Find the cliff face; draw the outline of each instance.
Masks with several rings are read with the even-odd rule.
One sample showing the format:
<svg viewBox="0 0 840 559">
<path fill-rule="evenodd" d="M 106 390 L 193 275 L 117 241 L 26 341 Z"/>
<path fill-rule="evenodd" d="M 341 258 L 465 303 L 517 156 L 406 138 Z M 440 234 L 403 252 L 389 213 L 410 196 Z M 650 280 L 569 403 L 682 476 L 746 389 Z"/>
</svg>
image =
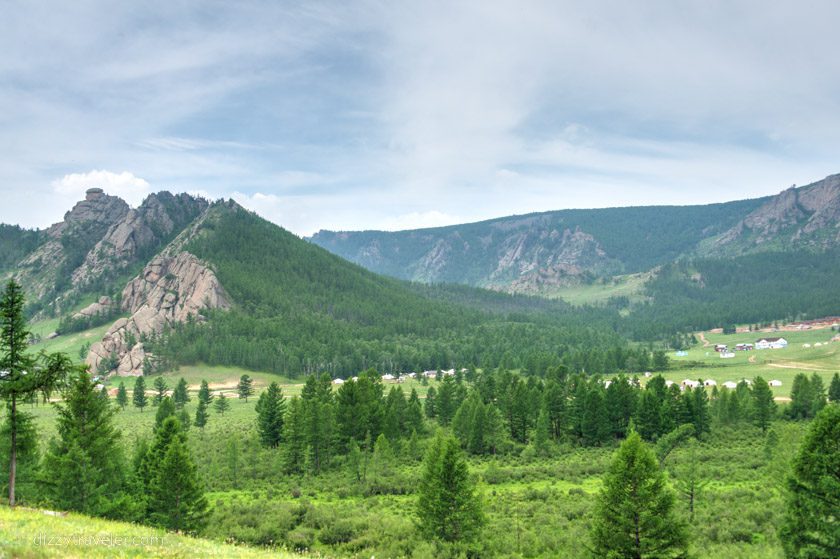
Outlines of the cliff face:
<svg viewBox="0 0 840 559">
<path fill-rule="evenodd" d="M 187 320 L 189 316 L 198 321 L 205 320 L 201 313 L 204 309 L 226 309 L 230 307 L 230 300 L 212 270 L 189 252 L 179 252 L 174 255 L 160 255 L 154 258 L 139 275 L 129 282 L 122 294 L 122 309 L 130 315 L 115 322 L 101 341 L 91 346 L 86 363 L 96 372 L 101 362 L 115 356 L 119 363 L 116 373 L 124 375 L 142 375 L 143 360 L 147 357 L 140 337 L 162 332 L 167 326 Z"/>
<path fill-rule="evenodd" d="M 718 251 L 728 254 L 737 254 L 759 250 L 792 248 L 802 246 L 820 249 L 840 245 L 840 175 L 832 175 L 821 181 L 799 188 L 792 187 L 773 197 L 745 217 L 733 227 L 718 237 L 713 239 L 702 252 L 711 253 Z"/>
<path fill-rule="evenodd" d="M 97 189 L 91 189 L 85 200 L 79 202 L 64 216 L 64 220 L 47 229 L 43 244 L 27 256 L 17 267 L 16 279 L 25 287 L 30 299 L 41 299 L 49 295 L 57 293 L 69 287 L 68 276 L 82 261 L 87 253 L 106 233 L 113 225 L 121 221 L 129 212 L 129 206 L 120 198 L 106 195 Z"/>
</svg>

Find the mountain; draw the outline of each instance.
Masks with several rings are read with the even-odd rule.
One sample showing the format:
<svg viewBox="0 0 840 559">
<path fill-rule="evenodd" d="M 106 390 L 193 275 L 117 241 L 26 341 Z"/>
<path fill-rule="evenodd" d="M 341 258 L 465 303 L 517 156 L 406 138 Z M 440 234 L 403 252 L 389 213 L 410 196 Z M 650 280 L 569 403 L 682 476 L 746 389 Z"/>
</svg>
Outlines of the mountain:
<svg viewBox="0 0 840 559">
<path fill-rule="evenodd" d="M 184 194 L 153 193 L 136 209 L 95 187 L 57 224 L 40 233 L 4 227 L 8 239 L 29 239 L 30 247 L 11 242 L 0 245 L 0 261 L 15 261 L 5 272 L 25 285 L 31 315 L 60 318 L 57 336 L 110 323 L 101 339 L 92 339 L 85 361 L 95 372 L 135 375 L 188 363 L 224 364 L 291 375 L 325 370 L 337 375 L 353 374 L 372 366 L 389 371 L 452 367 L 456 364 L 495 365 L 501 362 L 541 370 L 574 359 L 573 370 L 591 366 L 595 356 L 581 353 L 581 347 L 626 347 L 626 342 L 609 325 L 609 312 L 598 309 L 583 313 L 561 302 L 488 292 L 459 286 L 426 287 L 377 275 L 307 242 L 229 201 L 210 202 Z"/>
<path fill-rule="evenodd" d="M 500 218 L 482 222 L 438 228 L 392 232 L 373 231 L 345 232 L 319 231 L 310 241 L 378 273 L 420 282 L 450 282 L 520 293 L 552 294 L 559 287 L 590 282 L 595 278 L 647 271 L 685 257 L 733 257 L 769 250 L 824 250 L 840 245 L 840 174 L 803 187 L 788 189 L 775 196 L 702 206 L 660 206 L 557 211 Z"/>
</svg>

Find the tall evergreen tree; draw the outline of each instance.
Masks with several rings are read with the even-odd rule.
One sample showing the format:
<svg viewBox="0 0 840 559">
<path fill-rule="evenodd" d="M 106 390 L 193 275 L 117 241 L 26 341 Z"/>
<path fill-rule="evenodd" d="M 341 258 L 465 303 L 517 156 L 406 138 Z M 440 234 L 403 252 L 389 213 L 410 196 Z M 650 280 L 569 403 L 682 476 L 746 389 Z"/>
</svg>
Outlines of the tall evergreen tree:
<svg viewBox="0 0 840 559">
<path fill-rule="evenodd" d="M 333 399 L 330 376 L 324 374 L 319 377 L 315 375 L 310 375 L 301 393 L 301 404 L 303 409 L 304 429 L 308 460 L 313 473 L 318 473 L 328 466 L 332 455 L 333 441 L 335 434 L 335 421 Z"/>
<path fill-rule="evenodd" d="M 753 402 L 751 407 L 753 422 L 764 432 L 766 432 L 775 414 L 776 406 L 769 384 L 760 375 L 754 379 L 752 387 L 752 394 Z"/>
<path fill-rule="evenodd" d="M 167 418 L 176 416 L 176 408 L 174 403 L 170 397 L 164 397 L 161 401 L 156 412 L 154 429 L 156 432 Z"/>
<path fill-rule="evenodd" d="M 145 380 L 143 376 L 138 376 L 133 389 L 133 405 L 142 411 L 146 407 L 148 402 L 146 394 Z"/>
<path fill-rule="evenodd" d="M 128 404 L 128 399 L 126 387 L 124 382 L 120 381 L 117 393 L 116 399 L 117 403 L 122 410 L 124 410 Z"/>
<path fill-rule="evenodd" d="M 788 481 L 787 509 L 784 523 L 780 533 L 787 557 L 801 559 L 833 558 L 840 556 L 840 523 L 837 518 L 840 507 L 840 413 L 840 407 L 832 405 L 823 409 L 812 423 L 794 461 L 792 474 Z"/>
<path fill-rule="evenodd" d="M 421 433 L 424 429 L 423 414 L 423 409 L 416 389 L 412 388 L 407 404 L 405 415 L 405 420 L 406 428 L 411 432 Z"/>
<path fill-rule="evenodd" d="M 616 452 L 604 479 L 604 485 L 598 497 L 591 534 L 596 557 L 641 559 L 646 558 L 677 558 L 687 556 L 688 536 L 685 524 L 674 514 L 674 497 L 665 484 L 665 479 L 654 454 L 642 441 L 638 434 L 632 430 Z"/>
<path fill-rule="evenodd" d="M 807 376 L 803 373 L 798 373 L 793 380 L 790 396 L 791 402 L 787 410 L 789 416 L 793 419 L 803 419 L 811 417 L 813 406 L 813 399 L 812 395 L 811 384 Z"/>
<path fill-rule="evenodd" d="M 187 447 L 182 427 L 175 417 L 167 418 L 159 431 L 160 435 L 151 451 L 155 453 L 150 467 L 148 509 L 149 518 L 152 523 L 170 530 L 177 530 L 189 533 L 194 532 L 202 527 L 206 518 L 208 505 L 200 485 L 196 467 Z"/>
<path fill-rule="evenodd" d="M 213 396 L 210 391 L 208 382 L 202 379 L 198 393 L 198 400 L 205 402 L 205 407 L 209 407 L 213 400 Z"/>
<path fill-rule="evenodd" d="M 261 443 L 265 446 L 273 448 L 277 447 L 282 439 L 283 431 L 283 425 L 286 408 L 286 402 L 281 389 L 276 382 L 272 382 L 266 390 L 261 393 L 256 405 L 257 417 L 257 426 Z"/>
<path fill-rule="evenodd" d="M 24 316 L 24 297 L 22 289 L 14 280 L 10 280 L 0 298 L 0 370 L 3 374 L 0 378 L 0 400 L 7 402 L 7 421 L 9 437 L 9 506 L 15 506 L 15 488 L 17 468 L 17 455 L 19 447 L 18 436 L 26 419 L 21 417 L 18 405 L 40 393 L 46 397 L 63 382 L 64 378 L 75 369 L 69 358 L 62 354 L 41 354 L 36 357 L 28 350 L 29 333 Z"/>
<path fill-rule="evenodd" d="M 424 408 L 425 414 L 427 418 L 432 419 L 436 418 L 437 414 L 437 391 L 433 386 L 428 388 L 425 401 Z"/>
<path fill-rule="evenodd" d="M 284 422 L 284 429 L 283 438 L 284 442 L 283 453 L 283 461 L 285 469 L 288 473 L 302 473 L 306 455 L 306 443 L 304 410 L 302 402 L 299 397 L 294 397 L 288 403 L 286 415 Z"/>
<path fill-rule="evenodd" d="M 168 391 L 168 386 L 165 380 L 161 375 L 155 378 L 153 385 L 155 391 L 155 395 L 153 396 L 152 403 L 153 406 L 158 406 L 163 400 L 166 396 L 166 392 Z"/>
<path fill-rule="evenodd" d="M 196 410 L 196 413 L 194 422 L 195 426 L 203 430 L 207 423 L 208 418 L 208 414 L 207 405 L 204 400 L 199 400 Z"/>
<path fill-rule="evenodd" d="M 59 509 L 76 511 L 91 515 L 105 515 L 120 516 L 118 508 L 122 506 L 124 461 L 120 444 L 120 433 L 113 424 L 114 409 L 100 397 L 96 385 L 86 371 L 81 370 L 74 374 L 64 395 L 64 404 L 56 404 L 58 438 L 51 441 L 44 461 L 45 481 L 50 500 Z"/>
<path fill-rule="evenodd" d="M 832 403 L 840 403 L 840 373 L 835 373 L 833 376 L 829 387 L 828 398 Z"/>
<path fill-rule="evenodd" d="M 237 391 L 239 399 L 244 399 L 247 404 L 247 398 L 254 394 L 253 382 L 250 376 L 244 373 L 240 378 L 240 379 L 237 385 Z"/>
<path fill-rule="evenodd" d="M 172 399 L 176 408 L 180 410 L 189 402 L 190 398 L 188 392 L 188 386 L 186 381 L 182 376 L 179 380 L 173 392 Z"/>
<path fill-rule="evenodd" d="M 417 512 L 421 534 L 428 538 L 451 543 L 459 542 L 468 543 L 477 539 L 485 522 L 480 497 L 476 494 L 474 484 L 470 476 L 467 464 L 455 439 L 438 433 L 430 447 L 423 464 L 418 493 Z"/>
<path fill-rule="evenodd" d="M 811 377 L 810 383 L 811 387 L 811 397 L 810 416 L 815 417 L 827 404 L 826 390 L 822 378 L 818 373 L 814 372 Z"/>
</svg>

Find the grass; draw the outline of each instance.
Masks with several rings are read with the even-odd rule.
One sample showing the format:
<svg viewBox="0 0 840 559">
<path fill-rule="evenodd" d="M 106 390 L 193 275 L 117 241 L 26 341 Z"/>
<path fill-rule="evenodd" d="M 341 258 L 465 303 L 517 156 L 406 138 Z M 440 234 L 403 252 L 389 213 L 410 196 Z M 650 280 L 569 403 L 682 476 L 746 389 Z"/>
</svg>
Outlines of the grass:
<svg viewBox="0 0 840 559">
<path fill-rule="evenodd" d="M 610 297 L 628 297 L 632 303 L 643 300 L 642 293 L 645 283 L 652 277 L 649 272 L 635 274 L 617 276 L 603 283 L 597 282 L 557 288 L 552 290 L 549 296 L 553 298 L 560 298 L 573 305 L 598 304 L 606 302 Z"/>
<path fill-rule="evenodd" d="M 788 398 L 793 379 L 798 373 L 817 373 L 823 380 L 827 389 L 833 375 L 840 370 L 840 342 L 828 342 L 836 332 L 826 328 L 821 329 L 772 333 L 760 332 L 749 332 L 733 334 L 704 333 L 705 338 L 711 346 L 705 347 L 700 342 L 689 350 L 686 356 L 678 357 L 671 353 L 672 370 L 662 373 L 665 378 L 677 382 L 687 379 L 714 379 L 719 385 L 727 381 L 737 381 L 761 376 L 766 380 L 780 380 L 783 386 L 773 388 L 775 397 Z M 735 352 L 735 358 L 723 359 L 714 350 L 714 345 L 722 343 L 734 348 L 737 343 L 754 342 L 764 336 L 783 337 L 790 343 L 783 349 Z M 817 343 L 824 344 L 818 348 L 813 346 Z M 807 349 L 803 344 L 811 344 Z"/>
<path fill-rule="evenodd" d="M 25 559 L 62 557 L 67 558 L 113 558 L 146 557 L 165 558 L 208 557 L 253 559 L 260 558 L 292 558 L 301 556 L 281 551 L 267 550 L 231 545 L 170 533 L 149 527 L 88 517 L 70 513 L 65 516 L 54 516 L 32 509 L 0 507 L 0 558 L 11 557 Z"/>
</svg>

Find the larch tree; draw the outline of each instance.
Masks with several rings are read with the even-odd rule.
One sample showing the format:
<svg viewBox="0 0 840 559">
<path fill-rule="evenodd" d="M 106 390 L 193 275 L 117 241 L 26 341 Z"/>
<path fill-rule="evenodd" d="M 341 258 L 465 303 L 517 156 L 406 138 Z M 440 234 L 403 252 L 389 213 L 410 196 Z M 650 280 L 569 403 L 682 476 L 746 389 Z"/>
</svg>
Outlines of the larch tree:
<svg viewBox="0 0 840 559">
<path fill-rule="evenodd" d="M 228 400 L 224 394 L 219 394 L 214 403 L 214 410 L 221 415 L 230 409 L 230 404 Z"/>
<path fill-rule="evenodd" d="M 203 430 L 207 423 L 208 417 L 207 404 L 203 400 L 199 400 L 197 407 L 194 421 L 194 425 L 199 428 Z"/>
<path fill-rule="evenodd" d="M 769 384 L 760 375 L 754 379 L 751 392 L 752 396 L 752 418 L 756 426 L 760 428 L 762 432 L 766 432 L 776 412 L 776 405 Z"/>
<path fill-rule="evenodd" d="M 840 523 L 837 518 L 840 507 L 840 406 L 832 405 L 823 409 L 813 421 L 793 463 L 793 470 L 788 482 L 787 506 L 785 520 L 780 532 L 787 558 L 806 559 L 832 558 L 840 556 Z"/>
<path fill-rule="evenodd" d="M 246 404 L 248 398 L 254 394 L 253 382 L 250 376 L 244 373 L 240 378 L 237 388 L 238 397 L 245 400 Z"/>
<path fill-rule="evenodd" d="M 166 392 L 168 391 L 168 386 L 165 380 L 162 376 L 157 376 L 153 384 L 155 391 L 152 401 L 153 406 L 156 406 L 160 404 L 166 396 Z"/>
<path fill-rule="evenodd" d="M 276 448 L 282 439 L 283 431 L 283 425 L 286 408 L 286 400 L 278 383 L 272 382 L 266 390 L 261 393 L 256 405 L 257 417 L 257 426 L 261 442 L 265 447 Z"/>
<path fill-rule="evenodd" d="M 840 403 L 840 373 L 835 373 L 832 378 L 829 388 L 828 397 L 829 401 L 833 403 Z"/>
<path fill-rule="evenodd" d="M 172 398 L 176 408 L 180 410 L 189 402 L 190 398 L 188 392 L 188 386 L 186 381 L 182 376 L 179 380 L 173 392 Z"/>
<path fill-rule="evenodd" d="M 128 399 L 127 392 L 124 381 L 121 381 L 118 388 L 116 399 L 117 403 L 123 411 L 128 404 Z"/>
<path fill-rule="evenodd" d="M 142 411 L 148 405 L 148 399 L 145 392 L 146 390 L 145 381 L 143 376 L 138 376 L 133 389 L 133 405 Z"/>
<path fill-rule="evenodd" d="M 477 540 L 486 521 L 483 513 L 481 500 L 475 490 L 475 484 L 471 478 L 466 461 L 455 438 L 438 433 L 427 453 L 423 464 L 418 494 L 417 511 L 420 532 L 424 537 L 448 543 L 469 543 Z"/>
<path fill-rule="evenodd" d="M 688 545 L 688 533 L 685 525 L 674 513 L 674 495 L 666 486 L 664 475 L 652 450 L 646 446 L 636 432 L 632 430 L 616 452 L 604 478 L 604 484 L 597 500 L 591 532 L 593 552 L 596 557 L 619 559 L 665 559 L 686 557 Z"/>
<path fill-rule="evenodd" d="M 18 444 L 18 435 L 21 429 L 22 416 L 18 406 L 40 393 L 45 397 L 61 385 L 64 379 L 75 367 L 67 356 L 59 353 L 32 355 L 28 349 L 30 336 L 23 313 L 24 299 L 22 288 L 14 280 L 10 280 L 0 298 L 0 398 L 7 403 L 7 419 L 9 438 L 9 485 L 9 506 L 15 506 L 15 490 Z"/>
<path fill-rule="evenodd" d="M 210 391 L 208 382 L 202 379 L 198 393 L 198 397 L 199 401 L 203 401 L 205 403 L 205 407 L 209 407 L 213 400 L 213 396 Z"/>
</svg>

